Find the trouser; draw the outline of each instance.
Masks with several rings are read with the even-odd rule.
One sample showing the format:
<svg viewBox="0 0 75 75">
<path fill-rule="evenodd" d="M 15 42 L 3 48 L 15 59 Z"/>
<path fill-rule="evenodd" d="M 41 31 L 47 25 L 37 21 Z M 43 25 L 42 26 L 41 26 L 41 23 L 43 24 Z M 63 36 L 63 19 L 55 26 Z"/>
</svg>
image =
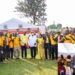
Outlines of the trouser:
<svg viewBox="0 0 75 75">
<path fill-rule="evenodd" d="M 36 47 L 30 47 L 31 53 L 31 57 L 34 58 L 36 57 Z"/>
<path fill-rule="evenodd" d="M 26 59 L 27 57 L 27 50 L 26 46 L 21 46 L 21 50 L 22 58 L 25 56 Z"/>
<path fill-rule="evenodd" d="M 14 47 L 14 56 L 15 58 L 19 58 L 20 54 L 20 48 L 18 47 Z"/>
<path fill-rule="evenodd" d="M 55 45 L 51 45 L 51 59 L 53 60 L 55 56 L 55 53 L 54 55 L 55 51 Z"/>
<path fill-rule="evenodd" d="M 3 46 L 4 57 L 4 61 L 6 57 L 6 46 Z"/>
<path fill-rule="evenodd" d="M 10 48 L 10 58 L 13 58 L 13 48 Z"/>
<path fill-rule="evenodd" d="M 71 75 L 75 75 L 75 68 L 73 68 L 73 74 Z"/>
<path fill-rule="evenodd" d="M 59 58 L 58 57 L 58 45 L 56 43 L 55 47 L 55 51 L 54 49 L 55 55 L 55 59 Z"/>
<path fill-rule="evenodd" d="M 50 59 L 51 56 L 50 45 L 49 43 L 46 43 L 44 47 L 45 47 L 45 58 L 48 59 L 48 54 Z"/>
<path fill-rule="evenodd" d="M 3 62 L 4 56 L 3 47 L 0 46 L 0 62 Z"/>
<path fill-rule="evenodd" d="M 72 75 L 75 75 L 75 73 L 74 71 Z"/>
<path fill-rule="evenodd" d="M 6 59 L 10 58 L 10 50 L 8 45 L 6 46 L 5 47 L 5 52 L 4 50 L 5 54 L 4 52 L 5 56 Z"/>
</svg>

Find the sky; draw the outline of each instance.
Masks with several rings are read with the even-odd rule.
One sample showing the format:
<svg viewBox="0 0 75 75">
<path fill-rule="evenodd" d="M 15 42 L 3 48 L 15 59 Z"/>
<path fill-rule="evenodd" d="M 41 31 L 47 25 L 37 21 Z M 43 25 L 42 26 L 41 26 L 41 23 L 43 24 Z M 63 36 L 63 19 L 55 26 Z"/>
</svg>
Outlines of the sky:
<svg viewBox="0 0 75 75">
<path fill-rule="evenodd" d="M 55 24 L 60 23 L 64 26 L 63 27 L 69 26 L 70 27 L 75 27 L 75 0 L 48 0 L 46 1 L 47 7 L 46 8 L 47 18 L 46 25 L 54 24 L 52 23 L 55 22 Z M 17 12 L 13 12 L 15 11 L 15 7 L 17 4 L 17 0 L 0 0 L 0 24 L 12 18 L 14 18 L 22 20 L 26 22 L 28 22 L 28 19 L 26 18 L 21 18 L 21 17 Z"/>
</svg>

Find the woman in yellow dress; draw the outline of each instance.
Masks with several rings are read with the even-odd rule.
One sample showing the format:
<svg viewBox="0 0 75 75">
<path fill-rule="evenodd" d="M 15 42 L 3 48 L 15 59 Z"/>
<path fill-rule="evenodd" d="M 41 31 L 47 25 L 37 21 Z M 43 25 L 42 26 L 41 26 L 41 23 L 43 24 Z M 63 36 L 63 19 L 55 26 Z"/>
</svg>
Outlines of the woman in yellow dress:
<svg viewBox="0 0 75 75">
<path fill-rule="evenodd" d="M 39 59 L 43 59 L 44 57 L 44 40 L 41 34 L 40 34 L 38 38 L 37 39 L 37 46 Z"/>
</svg>

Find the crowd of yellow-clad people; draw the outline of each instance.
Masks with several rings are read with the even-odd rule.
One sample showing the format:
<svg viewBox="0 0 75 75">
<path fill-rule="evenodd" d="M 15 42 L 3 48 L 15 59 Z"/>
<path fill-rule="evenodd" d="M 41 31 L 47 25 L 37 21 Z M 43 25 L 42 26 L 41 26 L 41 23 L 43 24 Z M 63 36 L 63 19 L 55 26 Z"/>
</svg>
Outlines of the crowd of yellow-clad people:
<svg viewBox="0 0 75 75">
<path fill-rule="evenodd" d="M 22 35 L 20 35 L 17 33 L 11 34 L 13 33 L 9 33 L 3 34 L 1 31 L 0 33 L 0 61 L 6 60 L 7 59 L 11 59 L 9 58 L 14 59 L 12 58 L 19 59 L 20 57 L 20 51 L 21 53 L 21 57 L 24 58 L 29 58 L 27 57 L 28 51 L 28 47 L 30 51 L 30 55 L 32 59 L 35 59 L 37 54 L 38 56 L 38 58 L 41 59 L 53 59 L 51 60 L 57 59 L 57 36 L 55 36 L 55 33 L 51 33 L 51 35 L 48 33 L 44 34 L 40 34 L 40 32 L 37 36 L 36 33 L 32 32 L 28 35 L 27 35 L 25 31 Z"/>
<path fill-rule="evenodd" d="M 61 32 L 46 32 L 46 34 L 39 34 L 41 33 L 36 34 L 35 32 L 31 32 L 28 36 L 25 31 L 24 33 L 23 31 L 23 33 L 24 34 L 20 35 L 17 33 L 12 33 L 6 32 L 6 34 L 2 34 L 4 33 L 0 32 L 0 61 L 2 61 L 6 59 L 11 59 L 9 58 L 14 59 L 12 58 L 19 59 L 20 57 L 20 51 L 21 53 L 21 57 L 24 58 L 29 58 L 27 57 L 28 55 L 28 47 L 30 51 L 30 55 L 32 59 L 35 59 L 37 54 L 38 56 L 38 58 L 41 59 L 51 59 L 53 60 L 58 58 L 58 43 L 75 43 L 75 29 L 69 30 L 67 27 L 65 33 L 63 29 Z"/>
<path fill-rule="evenodd" d="M 58 33 L 58 42 L 61 43 L 71 43 L 75 44 L 75 28 L 71 28 L 65 27 L 67 28 L 62 29 L 62 31 Z"/>
</svg>

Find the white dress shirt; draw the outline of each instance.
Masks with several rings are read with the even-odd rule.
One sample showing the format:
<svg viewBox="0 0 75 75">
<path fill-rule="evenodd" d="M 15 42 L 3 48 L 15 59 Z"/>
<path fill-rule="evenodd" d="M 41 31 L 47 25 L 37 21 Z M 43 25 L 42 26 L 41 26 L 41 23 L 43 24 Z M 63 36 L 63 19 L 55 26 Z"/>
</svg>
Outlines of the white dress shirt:
<svg viewBox="0 0 75 75">
<path fill-rule="evenodd" d="M 37 38 L 36 35 L 32 35 L 34 36 L 30 35 L 29 37 L 28 44 L 30 47 L 36 47 L 36 42 Z"/>
</svg>

